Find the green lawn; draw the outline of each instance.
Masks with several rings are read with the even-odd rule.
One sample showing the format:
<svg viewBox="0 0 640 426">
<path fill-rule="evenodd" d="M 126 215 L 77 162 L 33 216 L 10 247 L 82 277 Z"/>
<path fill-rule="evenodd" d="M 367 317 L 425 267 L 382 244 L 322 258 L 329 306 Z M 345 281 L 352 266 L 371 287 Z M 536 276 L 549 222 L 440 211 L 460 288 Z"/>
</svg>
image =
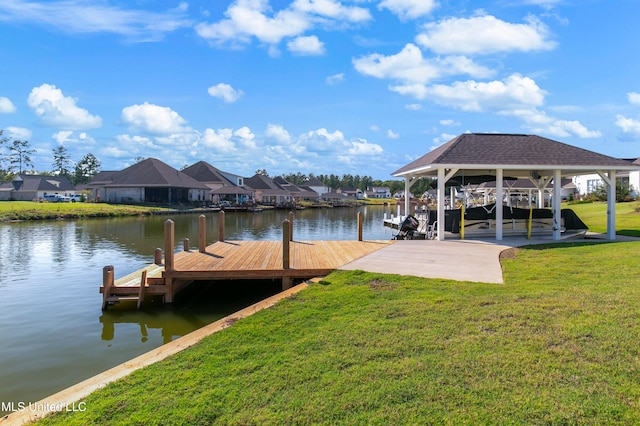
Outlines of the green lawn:
<svg viewBox="0 0 640 426">
<path fill-rule="evenodd" d="M 625 203 L 616 203 L 616 234 L 625 235 L 640 237 L 640 202 L 629 202 Z M 589 227 L 590 231 L 602 233 L 606 233 L 607 207 L 606 203 L 586 203 L 584 204 L 573 204 L 563 205 L 563 208 L 571 208 Z"/>
<path fill-rule="evenodd" d="M 60 203 L 21 201 L 0 201 L 0 221 L 52 219 L 63 218 L 96 217 L 124 216 L 149 214 L 151 211 L 160 209 L 140 206 L 118 205 L 112 205 L 104 203 Z"/>
<path fill-rule="evenodd" d="M 503 259 L 505 285 L 460 282 L 360 272 L 338 272 L 272 308 L 242 320 L 185 351 L 108 386 L 85 399 L 86 412 L 61 413 L 44 420 L 41 424 L 136 424 L 143 425 L 182 424 L 186 425 L 309 424 L 415 425 L 420 424 L 640 424 L 640 294 L 638 258 L 640 243 L 578 243 L 512 250 Z"/>
</svg>

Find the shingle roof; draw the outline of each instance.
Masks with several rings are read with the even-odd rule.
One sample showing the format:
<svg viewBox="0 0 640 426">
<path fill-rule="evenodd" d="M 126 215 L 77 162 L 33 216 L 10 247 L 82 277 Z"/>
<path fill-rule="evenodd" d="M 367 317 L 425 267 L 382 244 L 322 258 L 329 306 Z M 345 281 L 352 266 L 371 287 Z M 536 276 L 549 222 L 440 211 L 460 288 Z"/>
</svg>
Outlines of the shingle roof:
<svg viewBox="0 0 640 426">
<path fill-rule="evenodd" d="M 461 135 L 444 144 L 418 159 L 395 171 L 393 175 L 404 175 L 434 166 L 455 166 L 490 166 L 494 168 L 517 168 L 523 165 L 529 169 L 578 168 L 578 167 L 627 170 L 634 168 L 629 162 L 604 155 L 535 135 L 511 134 L 485 134 L 473 133 Z"/>
<path fill-rule="evenodd" d="M 182 172 L 155 158 L 148 158 L 123 170 L 112 175 L 111 180 L 107 185 L 111 187 L 115 186 L 126 187 L 124 186 L 169 187 L 199 189 L 209 189 L 204 184 L 199 182 Z"/>
<path fill-rule="evenodd" d="M 226 179 L 217 168 L 204 161 L 200 161 L 182 170 L 182 172 L 202 183 L 219 183 L 225 185 L 233 185 L 233 183 Z"/>
<path fill-rule="evenodd" d="M 66 177 L 37 175 L 18 175 L 18 178 L 14 179 L 14 182 L 18 182 L 22 180 L 21 184 L 18 184 L 17 190 L 22 191 L 72 191 L 76 188 L 70 183 Z"/>
</svg>

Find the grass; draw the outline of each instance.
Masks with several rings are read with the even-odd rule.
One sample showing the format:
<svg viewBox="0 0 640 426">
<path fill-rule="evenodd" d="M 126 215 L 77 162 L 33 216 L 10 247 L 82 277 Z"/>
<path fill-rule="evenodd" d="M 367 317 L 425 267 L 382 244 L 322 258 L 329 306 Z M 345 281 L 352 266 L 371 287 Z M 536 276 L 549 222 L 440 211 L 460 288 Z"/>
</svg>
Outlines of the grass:
<svg viewBox="0 0 640 426">
<path fill-rule="evenodd" d="M 274 307 L 240 321 L 183 352 L 103 388 L 85 399 L 87 411 L 57 414 L 40 422 L 53 425 L 120 424 L 158 425 L 163 424 L 327 424 L 640 424 L 640 388 L 637 384 L 640 370 L 640 275 L 637 264 L 640 243 L 579 243 L 510 250 L 502 259 L 505 285 L 482 284 L 360 272 L 338 272 Z"/>
<path fill-rule="evenodd" d="M 105 217 L 143 215 L 148 214 L 155 210 L 160 210 L 159 208 L 125 205 L 112 205 L 104 203 L 58 203 L 23 201 L 2 201 L 0 204 L 0 221 L 55 219 L 68 218 Z"/>
<path fill-rule="evenodd" d="M 616 203 L 616 233 L 620 235 L 624 235 L 640 237 L 640 202 Z M 572 209 L 580 218 L 584 222 L 589 226 L 590 231 L 602 233 L 606 233 L 607 207 L 607 203 L 581 203 L 579 204 L 573 204 L 563 205 L 563 207 Z"/>
</svg>

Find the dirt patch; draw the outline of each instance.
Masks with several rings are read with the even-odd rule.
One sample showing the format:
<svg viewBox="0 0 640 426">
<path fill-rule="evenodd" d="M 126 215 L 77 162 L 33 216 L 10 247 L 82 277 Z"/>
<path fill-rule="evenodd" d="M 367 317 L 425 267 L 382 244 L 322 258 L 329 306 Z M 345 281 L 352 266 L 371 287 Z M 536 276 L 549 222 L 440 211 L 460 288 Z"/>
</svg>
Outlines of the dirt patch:
<svg viewBox="0 0 640 426">
<path fill-rule="evenodd" d="M 517 248 L 510 248 L 505 250 L 504 250 L 500 253 L 499 258 L 500 262 L 501 261 L 505 259 L 512 259 L 516 258 L 521 249 Z"/>
<path fill-rule="evenodd" d="M 386 281 L 379 279 L 375 279 L 369 283 L 369 287 L 373 290 L 377 290 L 384 291 L 392 290 L 396 288 L 396 284 L 390 283 Z"/>
</svg>

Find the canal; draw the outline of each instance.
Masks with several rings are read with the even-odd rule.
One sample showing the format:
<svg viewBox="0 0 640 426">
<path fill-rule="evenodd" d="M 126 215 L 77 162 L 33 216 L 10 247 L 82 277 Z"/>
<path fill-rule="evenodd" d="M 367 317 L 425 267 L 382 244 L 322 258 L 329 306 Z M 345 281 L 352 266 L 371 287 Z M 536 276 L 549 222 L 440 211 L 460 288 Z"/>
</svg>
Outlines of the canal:
<svg viewBox="0 0 640 426">
<path fill-rule="evenodd" d="M 269 281 L 212 283 L 190 287 L 170 306 L 162 306 L 158 301 L 148 300 L 141 311 L 117 308 L 102 312 L 100 288 L 103 265 L 114 265 L 116 278 L 136 270 L 153 261 L 155 248 L 163 246 L 164 223 L 168 218 L 175 222 L 176 250 L 180 250 L 183 238 L 190 238 L 197 245 L 198 215 L 163 216 L 34 222 L 0 223 L 0 402 L 16 404 L 34 402 L 177 338 L 280 291 L 280 284 Z M 389 207 L 365 206 L 358 208 L 310 209 L 295 212 L 294 240 L 357 240 L 357 212 L 363 212 L 363 235 L 366 240 L 391 239 L 392 232 L 383 226 L 383 215 L 393 213 Z M 287 211 L 266 210 L 254 213 L 231 212 L 225 213 L 225 240 L 281 240 L 282 221 L 289 216 Z M 219 212 L 206 213 L 208 245 L 217 240 Z"/>
</svg>

